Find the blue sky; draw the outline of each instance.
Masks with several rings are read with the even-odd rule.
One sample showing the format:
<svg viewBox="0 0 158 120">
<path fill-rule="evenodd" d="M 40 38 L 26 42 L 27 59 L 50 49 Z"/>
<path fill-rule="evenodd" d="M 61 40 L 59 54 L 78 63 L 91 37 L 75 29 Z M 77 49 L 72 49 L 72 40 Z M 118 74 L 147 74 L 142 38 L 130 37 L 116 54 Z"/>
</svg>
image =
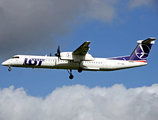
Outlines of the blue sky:
<svg viewBox="0 0 158 120">
<path fill-rule="evenodd" d="M 61 46 L 61 51 L 74 51 L 78 47 L 85 41 L 91 41 L 89 53 L 94 57 L 112 57 L 126 55 L 130 55 L 136 46 L 137 44 L 137 40 L 143 40 L 149 37 L 158 37 L 158 11 L 156 1 L 152 0 L 133 0 L 113 1 L 104 0 L 106 1 L 97 0 L 93 3 L 86 2 L 89 9 L 84 9 L 82 13 L 78 9 L 70 8 L 71 11 L 75 10 L 74 16 L 69 17 L 61 21 L 61 26 L 59 22 L 56 27 L 53 22 L 52 24 L 57 29 L 59 25 L 59 30 L 54 30 L 54 27 L 51 31 L 51 25 L 49 29 L 45 29 L 45 23 L 42 27 L 50 34 L 42 34 L 42 32 L 32 30 L 30 37 L 28 39 L 32 37 L 37 38 L 32 35 L 41 33 L 40 40 L 32 41 L 20 41 L 15 38 L 14 47 L 9 48 L 11 45 L 7 43 L 3 40 L 1 44 L 5 43 L 5 47 L 1 45 L 3 53 L 1 51 L 1 55 L 0 63 L 16 54 L 24 54 L 43 55 L 51 53 L 55 55 L 58 44 Z M 12 68 L 12 72 L 8 72 L 7 67 L 1 66 L 0 69 L 1 74 L 0 79 L 0 86 L 1 90 L 14 86 L 14 90 L 22 87 L 28 96 L 45 98 L 58 88 L 65 88 L 62 86 L 71 86 L 80 85 L 87 86 L 90 90 L 96 87 L 105 88 L 113 88 L 112 86 L 123 84 L 124 89 L 134 89 L 145 86 L 151 86 L 158 83 L 158 69 L 157 71 L 158 63 L 157 65 L 158 57 L 157 53 L 158 49 L 157 41 L 156 39 L 156 44 L 152 48 L 147 61 L 149 65 L 141 67 L 109 72 L 99 72 L 83 71 L 81 74 L 74 70 L 73 72 L 74 78 L 73 80 L 69 80 L 69 75 L 66 70 L 33 69 L 27 68 Z M 24 34 L 18 31 L 14 34 Z M 12 31 L 8 32 L 8 37 L 10 32 L 12 35 Z M 20 49 L 19 44 L 23 45 Z M 30 21 L 26 24 L 32 24 Z M 28 25 L 28 29 L 32 25 Z M 19 29 L 23 29 L 20 26 Z M 51 37 L 53 40 L 49 40 Z M 22 39 L 21 35 L 19 38 Z M 7 47 L 9 50 L 6 51 Z M 79 3 L 78 7 L 81 5 Z M 24 45 L 26 44 L 28 48 Z M 40 26 L 37 27 L 40 29 Z M 45 36 L 48 35 L 49 37 Z"/>
<path fill-rule="evenodd" d="M 117 56 L 128 55 L 132 53 L 137 44 L 137 40 L 144 39 L 151 37 L 157 37 L 157 28 L 158 30 L 157 22 L 158 18 L 157 13 L 157 9 L 150 7 L 146 6 L 142 6 L 134 8 L 129 8 L 126 6 L 123 7 L 118 5 L 115 9 L 117 10 L 115 14 L 117 14 L 112 20 L 107 22 L 99 20 L 91 19 L 81 23 L 73 24 L 71 31 L 67 34 L 63 36 L 58 38 L 56 46 L 59 44 L 61 45 L 61 51 L 74 51 L 78 47 L 85 41 L 91 41 L 89 53 L 93 55 L 93 57 L 113 57 Z M 148 65 L 143 67 L 124 70 L 109 72 L 89 72 L 85 71 L 80 74 L 76 71 L 72 71 L 75 77 L 73 80 L 69 80 L 69 75 L 66 70 L 47 70 L 37 69 L 13 68 L 13 72 L 8 72 L 6 67 L 1 66 L 0 70 L 2 75 L 0 83 L 2 88 L 8 87 L 14 84 L 15 88 L 22 87 L 27 90 L 27 93 L 31 95 L 44 97 L 57 87 L 61 87 L 64 85 L 73 85 L 78 84 L 85 85 L 91 87 L 99 86 L 104 87 L 109 87 L 115 84 L 124 84 L 128 88 L 147 86 L 157 83 L 157 71 L 156 62 L 158 58 L 156 54 L 157 48 L 155 43 L 152 49 L 147 62 L 149 63 Z M 39 51 L 37 54 L 38 56 L 41 51 L 41 55 L 50 54 L 47 52 L 51 52 L 52 54 L 56 53 L 56 48 L 58 47 L 53 47 L 51 51 L 43 50 L 39 48 L 35 48 Z M 36 54 L 36 52 L 32 50 L 32 54 Z"/>
</svg>

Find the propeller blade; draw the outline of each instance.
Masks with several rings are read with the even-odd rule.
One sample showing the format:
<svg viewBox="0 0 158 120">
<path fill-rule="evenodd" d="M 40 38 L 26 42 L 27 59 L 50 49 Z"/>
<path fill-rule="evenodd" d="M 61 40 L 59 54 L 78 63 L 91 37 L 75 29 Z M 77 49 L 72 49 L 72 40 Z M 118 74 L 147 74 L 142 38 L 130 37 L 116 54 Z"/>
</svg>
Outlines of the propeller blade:
<svg viewBox="0 0 158 120">
<path fill-rule="evenodd" d="M 60 46 L 58 46 L 57 53 L 60 53 Z"/>
<path fill-rule="evenodd" d="M 55 56 L 60 57 L 60 46 L 58 46 L 57 53 L 56 52 Z"/>
</svg>

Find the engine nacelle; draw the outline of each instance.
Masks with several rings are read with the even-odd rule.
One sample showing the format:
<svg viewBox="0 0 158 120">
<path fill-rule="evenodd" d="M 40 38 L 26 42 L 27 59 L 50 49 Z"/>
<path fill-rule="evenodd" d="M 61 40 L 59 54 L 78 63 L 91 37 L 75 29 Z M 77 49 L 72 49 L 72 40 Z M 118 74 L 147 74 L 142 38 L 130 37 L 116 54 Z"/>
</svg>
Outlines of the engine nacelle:
<svg viewBox="0 0 158 120">
<path fill-rule="evenodd" d="M 60 55 L 60 59 L 63 60 L 73 60 L 74 62 L 87 61 L 93 61 L 94 59 L 91 54 L 88 54 L 88 53 L 85 55 L 73 55 L 73 53 L 71 52 L 61 52 Z"/>
</svg>

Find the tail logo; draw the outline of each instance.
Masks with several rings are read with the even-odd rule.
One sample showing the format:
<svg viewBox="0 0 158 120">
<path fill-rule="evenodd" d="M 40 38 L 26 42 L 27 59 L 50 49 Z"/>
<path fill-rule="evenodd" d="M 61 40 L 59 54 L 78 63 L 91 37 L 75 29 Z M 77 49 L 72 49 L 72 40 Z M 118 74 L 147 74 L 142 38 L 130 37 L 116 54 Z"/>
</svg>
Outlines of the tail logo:
<svg viewBox="0 0 158 120">
<path fill-rule="evenodd" d="M 147 45 L 143 44 L 140 44 L 136 50 L 135 51 L 136 56 L 140 59 L 147 59 L 150 49 Z"/>
</svg>

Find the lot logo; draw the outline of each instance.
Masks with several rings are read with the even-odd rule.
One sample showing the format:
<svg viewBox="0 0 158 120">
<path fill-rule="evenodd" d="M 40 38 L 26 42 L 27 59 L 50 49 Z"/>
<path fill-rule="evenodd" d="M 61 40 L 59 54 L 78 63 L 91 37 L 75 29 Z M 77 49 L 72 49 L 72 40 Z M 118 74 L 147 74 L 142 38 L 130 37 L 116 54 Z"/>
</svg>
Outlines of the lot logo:
<svg viewBox="0 0 158 120">
<path fill-rule="evenodd" d="M 25 58 L 23 65 L 29 65 L 36 66 L 34 65 L 40 66 L 41 66 L 41 65 L 44 60 L 45 59 L 38 59 L 30 58 L 32 59 Z"/>
<path fill-rule="evenodd" d="M 143 44 L 141 45 L 139 45 L 135 52 L 137 57 L 140 59 L 147 59 L 148 55 L 150 51 L 150 49 L 147 45 Z"/>
</svg>

